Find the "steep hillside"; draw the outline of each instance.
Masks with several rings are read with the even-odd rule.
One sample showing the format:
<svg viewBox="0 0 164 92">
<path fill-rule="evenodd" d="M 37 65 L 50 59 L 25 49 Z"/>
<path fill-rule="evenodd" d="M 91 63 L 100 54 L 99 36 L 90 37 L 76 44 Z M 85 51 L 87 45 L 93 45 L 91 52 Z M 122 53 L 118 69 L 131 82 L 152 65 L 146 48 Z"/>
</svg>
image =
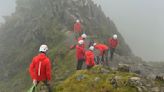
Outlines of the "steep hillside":
<svg viewBox="0 0 164 92">
<path fill-rule="evenodd" d="M 64 79 L 75 70 L 75 64 L 74 51 L 69 51 L 69 47 L 70 43 L 75 43 L 71 40 L 72 36 L 71 34 L 73 24 L 76 19 L 80 19 L 82 22 L 84 31 L 88 34 L 95 37 L 91 39 L 94 39 L 103 43 L 106 43 L 106 39 L 116 33 L 118 34 L 120 42 L 119 46 L 116 52 L 121 56 L 131 56 L 132 54 L 131 50 L 125 42 L 123 38 L 119 33 L 113 21 L 106 17 L 102 11 L 100 6 L 97 6 L 93 1 L 89 0 L 17 0 L 17 5 L 15 13 L 10 16 L 5 17 L 6 22 L 1 26 L 0 31 L 0 59 L 1 57 L 0 64 L 0 92 L 17 92 L 17 90 L 21 90 L 23 92 L 31 85 L 31 82 L 28 73 L 28 67 L 31 61 L 32 57 L 38 53 L 38 47 L 43 43 L 49 45 L 49 51 L 48 55 L 51 59 L 53 66 L 53 80 L 55 84 Z"/>
</svg>

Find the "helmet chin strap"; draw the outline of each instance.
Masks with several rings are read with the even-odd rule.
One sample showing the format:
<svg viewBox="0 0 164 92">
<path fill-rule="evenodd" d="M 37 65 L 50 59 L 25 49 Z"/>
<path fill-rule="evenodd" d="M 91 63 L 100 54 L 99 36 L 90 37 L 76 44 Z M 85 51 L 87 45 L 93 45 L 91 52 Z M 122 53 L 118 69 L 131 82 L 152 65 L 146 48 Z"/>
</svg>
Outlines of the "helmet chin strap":
<svg viewBox="0 0 164 92">
<path fill-rule="evenodd" d="M 43 51 L 39 52 L 42 53 L 46 54 L 46 52 L 41 52 Z"/>
</svg>

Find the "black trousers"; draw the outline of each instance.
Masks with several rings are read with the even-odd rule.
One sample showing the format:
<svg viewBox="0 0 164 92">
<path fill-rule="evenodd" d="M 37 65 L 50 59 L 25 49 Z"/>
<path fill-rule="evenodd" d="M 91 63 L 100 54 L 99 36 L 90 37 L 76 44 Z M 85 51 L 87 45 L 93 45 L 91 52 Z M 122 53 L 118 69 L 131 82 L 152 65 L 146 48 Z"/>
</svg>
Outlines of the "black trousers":
<svg viewBox="0 0 164 92">
<path fill-rule="evenodd" d="M 94 60 L 96 64 L 100 64 L 100 57 L 99 56 L 95 56 Z"/>
<path fill-rule="evenodd" d="M 94 66 L 88 66 L 87 64 L 87 68 L 88 70 L 92 68 Z"/>
<path fill-rule="evenodd" d="M 96 64 L 99 64 L 108 65 L 109 62 L 108 57 L 108 50 L 104 50 L 106 51 L 103 51 L 102 55 L 100 55 L 95 57 Z"/>
<path fill-rule="evenodd" d="M 84 63 L 85 59 L 79 59 L 77 62 L 77 70 L 81 70 L 83 65 L 83 61 Z"/>
<path fill-rule="evenodd" d="M 108 65 L 108 61 L 109 63 L 108 58 L 108 50 L 105 50 L 104 52 L 103 50 L 103 54 L 101 58 L 102 59 L 102 63 L 105 65 Z"/>
<path fill-rule="evenodd" d="M 52 92 L 52 90 L 50 86 L 50 84 L 48 84 L 47 80 L 45 83 L 46 87 L 47 85 L 48 91 L 48 92 Z"/>
<path fill-rule="evenodd" d="M 110 58 L 111 62 L 113 59 L 113 55 L 115 51 L 115 48 L 110 48 Z"/>
</svg>

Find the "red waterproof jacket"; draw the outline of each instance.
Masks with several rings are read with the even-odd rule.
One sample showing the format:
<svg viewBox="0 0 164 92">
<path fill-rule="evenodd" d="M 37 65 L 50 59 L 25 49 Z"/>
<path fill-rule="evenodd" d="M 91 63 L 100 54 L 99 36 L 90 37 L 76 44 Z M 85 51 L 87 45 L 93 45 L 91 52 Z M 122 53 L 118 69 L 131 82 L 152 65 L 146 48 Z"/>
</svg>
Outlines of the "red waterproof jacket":
<svg viewBox="0 0 164 92">
<path fill-rule="evenodd" d="M 43 53 L 41 53 L 39 54 L 33 58 L 32 63 L 30 65 L 29 71 L 32 79 L 37 79 L 35 80 L 40 81 L 51 80 L 51 64 L 49 58 Z"/>
<path fill-rule="evenodd" d="M 108 48 L 109 47 L 104 44 L 98 44 L 94 46 L 96 50 L 97 48 L 102 54 L 103 52 L 104 51 L 110 49 Z"/>
<path fill-rule="evenodd" d="M 77 60 L 81 59 L 85 59 L 85 50 L 83 46 L 82 45 L 80 46 L 81 45 L 76 45 L 76 56 Z"/>
<path fill-rule="evenodd" d="M 118 40 L 117 39 L 109 38 L 109 40 L 108 40 L 110 48 L 116 48 L 118 44 Z"/>
<path fill-rule="evenodd" d="M 80 38 L 79 36 L 78 41 L 83 40 L 84 40 L 81 36 Z"/>
<path fill-rule="evenodd" d="M 109 49 L 108 46 L 107 46 L 103 44 L 98 44 L 94 46 L 96 50 L 97 48 L 100 52 L 100 55 L 102 55 L 104 51 Z"/>
<path fill-rule="evenodd" d="M 95 65 L 94 58 L 94 53 L 90 50 L 89 50 L 85 52 L 86 61 L 86 65 L 89 66 L 94 66 Z"/>
<path fill-rule="evenodd" d="M 81 32 L 81 23 L 75 23 L 74 26 L 74 32 Z"/>
</svg>

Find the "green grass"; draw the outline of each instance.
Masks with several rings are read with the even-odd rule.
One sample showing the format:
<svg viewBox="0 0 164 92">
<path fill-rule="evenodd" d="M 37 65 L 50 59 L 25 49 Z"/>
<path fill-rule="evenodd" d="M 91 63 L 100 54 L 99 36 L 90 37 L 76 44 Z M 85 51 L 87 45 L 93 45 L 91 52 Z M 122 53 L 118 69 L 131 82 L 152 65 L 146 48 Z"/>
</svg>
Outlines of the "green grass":
<svg viewBox="0 0 164 92">
<path fill-rule="evenodd" d="M 54 92 L 137 92 L 136 88 L 132 87 L 126 85 L 126 83 L 130 77 L 132 77 L 136 76 L 135 74 L 131 73 L 120 72 L 116 71 L 117 72 L 110 70 L 111 72 L 107 74 L 97 73 L 93 71 L 98 71 L 103 67 L 99 66 L 97 66 L 92 69 L 90 70 L 83 70 L 77 71 L 67 79 L 60 84 L 58 85 L 54 88 Z M 116 76 L 120 76 L 122 78 L 119 80 L 119 84 L 118 88 L 113 87 L 111 83 L 110 84 L 110 80 L 114 77 Z M 83 79 L 82 80 L 78 80 L 77 78 L 83 75 Z M 97 78 L 99 78 L 99 80 L 97 81 L 94 80 Z"/>
</svg>

